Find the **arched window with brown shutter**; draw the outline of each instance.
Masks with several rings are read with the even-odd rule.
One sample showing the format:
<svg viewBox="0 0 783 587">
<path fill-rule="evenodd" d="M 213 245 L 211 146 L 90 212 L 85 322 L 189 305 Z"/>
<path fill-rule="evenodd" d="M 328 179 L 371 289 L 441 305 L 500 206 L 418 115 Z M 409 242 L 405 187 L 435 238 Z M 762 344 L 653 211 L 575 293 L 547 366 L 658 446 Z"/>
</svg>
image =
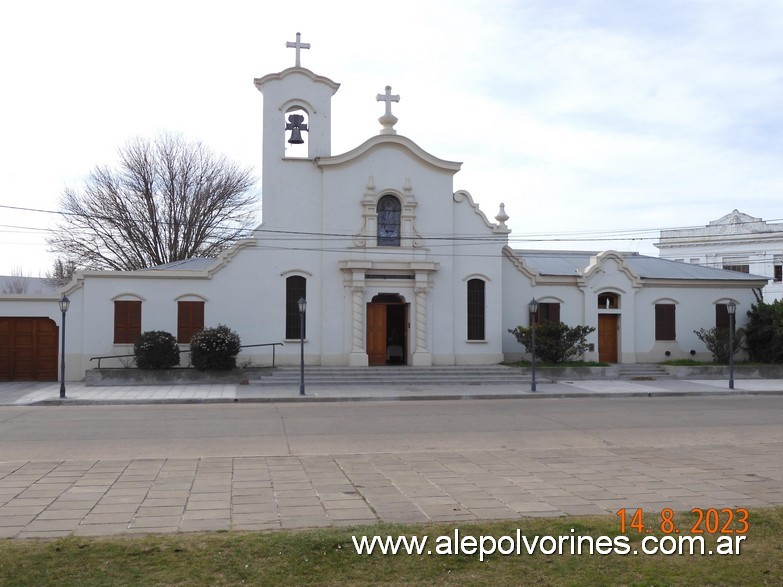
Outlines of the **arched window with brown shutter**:
<svg viewBox="0 0 783 587">
<path fill-rule="evenodd" d="M 306 278 L 302 276 L 298 276 L 294 275 L 286 278 L 286 311 L 285 322 L 286 320 L 285 338 L 290 340 L 299 339 L 301 335 L 301 321 L 298 303 L 301 298 L 306 298 Z M 304 332 L 306 337 L 306 322 Z"/>
<path fill-rule="evenodd" d="M 467 281 L 467 339 L 471 341 L 478 341 L 485 340 L 485 281 L 475 278 Z"/>
</svg>

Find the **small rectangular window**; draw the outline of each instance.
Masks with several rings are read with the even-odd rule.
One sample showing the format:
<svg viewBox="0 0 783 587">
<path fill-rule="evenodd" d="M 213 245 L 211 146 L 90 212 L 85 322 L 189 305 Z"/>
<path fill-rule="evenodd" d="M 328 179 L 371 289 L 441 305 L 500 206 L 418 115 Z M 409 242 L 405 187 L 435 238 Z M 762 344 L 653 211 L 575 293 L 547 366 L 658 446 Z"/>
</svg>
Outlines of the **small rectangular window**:
<svg viewBox="0 0 783 587">
<path fill-rule="evenodd" d="M 659 341 L 671 341 L 676 340 L 675 304 L 655 304 L 655 339 Z"/>
<path fill-rule="evenodd" d="M 734 271 L 744 273 L 749 273 L 749 257 L 723 257 L 722 262 L 722 269 L 727 270 Z"/>
<path fill-rule="evenodd" d="M 777 264 L 774 267 L 774 272 L 773 281 L 775 282 L 779 282 L 783 281 L 783 265 Z"/>
<path fill-rule="evenodd" d="M 114 344 L 132 344 L 136 342 L 141 333 L 141 301 L 114 301 Z"/>
<path fill-rule="evenodd" d="M 180 301 L 178 305 L 177 334 L 177 341 L 180 343 L 190 343 L 193 336 L 204 329 L 204 301 Z"/>
</svg>

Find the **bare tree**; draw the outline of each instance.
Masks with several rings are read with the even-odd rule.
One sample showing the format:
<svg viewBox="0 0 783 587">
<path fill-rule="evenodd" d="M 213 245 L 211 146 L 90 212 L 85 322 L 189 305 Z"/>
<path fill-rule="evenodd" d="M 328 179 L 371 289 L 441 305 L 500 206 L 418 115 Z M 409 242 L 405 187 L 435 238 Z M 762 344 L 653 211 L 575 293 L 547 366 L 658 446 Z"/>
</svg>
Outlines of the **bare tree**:
<svg viewBox="0 0 783 587">
<path fill-rule="evenodd" d="M 40 287 L 35 291 L 31 291 L 31 279 L 29 275 L 25 276 L 20 266 L 12 270 L 11 276 L 0 279 L 0 293 L 5 294 L 21 294 L 40 293 Z"/>
<path fill-rule="evenodd" d="M 133 270 L 194 257 L 214 257 L 253 227 L 257 207 L 256 196 L 250 192 L 256 182 L 251 171 L 213 153 L 200 143 L 187 142 L 178 136 L 163 135 L 153 140 L 135 139 L 119 150 L 119 166 L 115 169 L 99 165 L 89 174 L 80 190 L 66 189 L 61 201 L 62 220 L 48 242 L 52 251 L 77 261 L 80 266 L 95 269 Z"/>
<path fill-rule="evenodd" d="M 69 283 L 78 268 L 76 262 L 70 259 L 64 260 L 59 258 L 54 261 L 52 271 L 46 273 L 45 282 L 49 285 L 56 288 L 61 287 Z"/>
</svg>

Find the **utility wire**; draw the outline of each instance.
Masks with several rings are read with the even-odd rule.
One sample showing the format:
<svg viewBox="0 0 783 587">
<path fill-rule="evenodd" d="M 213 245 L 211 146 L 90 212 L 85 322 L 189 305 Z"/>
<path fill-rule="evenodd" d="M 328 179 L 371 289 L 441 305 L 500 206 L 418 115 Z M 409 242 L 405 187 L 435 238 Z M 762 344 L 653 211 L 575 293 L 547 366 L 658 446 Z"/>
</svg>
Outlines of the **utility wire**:
<svg viewBox="0 0 783 587">
<path fill-rule="evenodd" d="M 616 229 L 589 231 L 529 233 L 525 235 L 510 235 L 508 239 L 512 243 L 568 242 L 631 241 L 660 240 L 660 231 L 697 229 L 705 226 L 683 227 L 659 229 L 648 228 L 644 229 Z M 240 238 L 270 235 L 277 237 L 289 236 L 299 241 L 307 239 L 313 240 L 355 238 L 358 234 L 351 232 L 327 232 L 292 230 L 275 230 L 261 227 L 240 234 Z M 496 244 L 499 236 L 477 235 L 446 235 L 433 234 L 419 236 L 429 241 L 439 241 Z M 0 208 L 21 211 L 66 216 L 73 216 L 94 219 L 111 219 L 107 216 L 98 216 L 72 212 L 4 205 L 0 204 Z M 17 227 L 9 226 L 9 228 L 20 228 L 38 231 L 51 231 L 51 229 L 31 227 Z M 161 220 L 161 224 L 174 224 L 174 222 L 167 222 Z M 777 222 L 783 219 L 774 219 L 765 222 Z M 143 220 L 133 219 L 138 224 L 142 224 Z"/>
</svg>

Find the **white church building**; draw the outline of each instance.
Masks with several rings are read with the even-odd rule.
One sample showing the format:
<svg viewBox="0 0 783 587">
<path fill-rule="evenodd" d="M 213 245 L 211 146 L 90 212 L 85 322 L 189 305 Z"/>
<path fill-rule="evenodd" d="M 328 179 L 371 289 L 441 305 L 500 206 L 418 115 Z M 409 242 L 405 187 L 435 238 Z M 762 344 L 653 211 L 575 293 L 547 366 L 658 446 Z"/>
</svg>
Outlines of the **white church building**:
<svg viewBox="0 0 783 587">
<path fill-rule="evenodd" d="M 306 298 L 304 349 L 306 364 L 366 367 L 390 364 L 409 366 L 490 364 L 521 358 L 524 350 L 508 330 L 535 320 L 553 320 L 595 327 L 585 359 L 619 363 L 654 362 L 670 358 L 712 358 L 692 331 L 722 323 L 728 302 L 736 302 L 738 326 L 768 279 L 764 277 L 623 252 L 512 250 L 504 205 L 489 219 L 468 192 L 453 188 L 461 163 L 440 159 L 395 130 L 393 103 L 399 99 L 388 87 L 378 95 L 380 131 L 347 153 L 331 153 L 331 102 L 340 85 L 299 65 L 299 50 L 307 47 L 296 41 L 296 66 L 254 80 L 263 97 L 263 222 L 250 238 L 237 243 L 217 259 L 192 259 L 134 272 L 82 271 L 56 295 L 0 295 L 0 380 L 57 379 L 60 314 L 57 301 L 63 293 L 71 300 L 67 314 L 66 379 L 78 380 L 98 364 L 90 358 L 132 353 L 132 343 L 141 331 L 165 330 L 175 334 L 184 346 L 198 329 L 224 324 L 238 332 L 244 345 L 284 342 L 276 351 L 277 364 L 298 364 L 300 348 L 299 298 Z M 239 361 L 268 366 L 273 355 L 267 346 L 244 349 Z M 538 315 L 528 316 L 528 304 L 534 297 L 539 303 Z M 101 361 L 103 366 L 120 366 L 117 359 Z"/>
</svg>

